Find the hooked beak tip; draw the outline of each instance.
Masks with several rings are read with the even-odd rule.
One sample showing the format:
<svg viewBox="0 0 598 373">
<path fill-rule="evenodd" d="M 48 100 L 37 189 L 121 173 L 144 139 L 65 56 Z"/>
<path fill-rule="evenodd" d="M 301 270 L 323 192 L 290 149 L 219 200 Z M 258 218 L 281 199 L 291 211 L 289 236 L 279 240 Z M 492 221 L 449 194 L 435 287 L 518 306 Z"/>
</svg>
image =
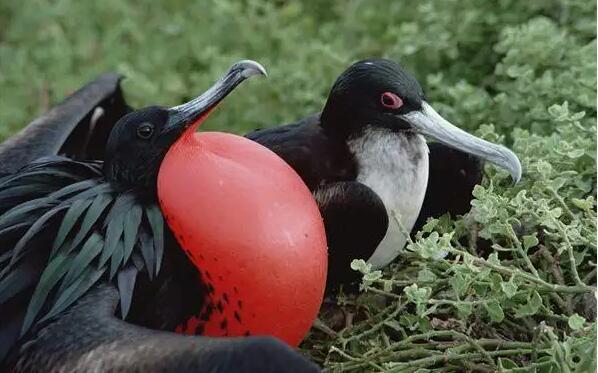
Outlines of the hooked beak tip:
<svg viewBox="0 0 598 373">
<path fill-rule="evenodd" d="M 466 153 L 474 155 L 480 158 L 491 162 L 509 172 L 515 185 L 521 180 L 522 172 L 522 167 L 519 159 L 516 154 L 504 146 L 495 144 L 479 138 L 472 135 L 455 126 L 442 117 L 428 104 L 424 100 L 421 110 L 415 110 L 401 116 L 408 122 L 415 130 L 424 135 L 432 138 L 446 145 Z"/>
<path fill-rule="evenodd" d="M 513 181 L 513 185 L 514 185 L 518 184 L 521 180 L 522 174 L 522 167 L 517 156 L 515 155 L 517 167 L 511 175 Z"/>
<path fill-rule="evenodd" d="M 255 75 L 261 75 L 267 77 L 268 75 L 266 69 L 259 63 L 255 61 L 251 60 L 243 60 L 238 62 L 232 66 L 231 70 L 237 69 L 241 70 L 241 74 L 243 78 L 248 78 Z"/>
</svg>

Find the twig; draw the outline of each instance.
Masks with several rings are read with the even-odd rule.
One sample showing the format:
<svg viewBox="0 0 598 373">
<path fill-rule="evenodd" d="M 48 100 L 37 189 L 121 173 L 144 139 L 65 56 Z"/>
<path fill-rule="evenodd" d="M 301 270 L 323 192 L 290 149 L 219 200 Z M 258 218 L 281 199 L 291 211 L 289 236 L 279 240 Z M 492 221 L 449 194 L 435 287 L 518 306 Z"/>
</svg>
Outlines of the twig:
<svg viewBox="0 0 598 373">
<path fill-rule="evenodd" d="M 473 257 L 472 262 L 480 266 L 484 266 L 492 269 L 502 274 L 509 276 L 518 276 L 543 288 L 543 290 L 564 293 L 582 293 L 593 292 L 597 289 L 584 284 L 575 286 L 559 285 L 552 284 L 530 274 L 518 269 L 514 269 L 491 263 L 484 259 L 483 258 Z M 463 255 L 465 254 L 470 255 L 463 251 L 452 248 L 447 248 L 448 251 L 456 255 Z"/>
<path fill-rule="evenodd" d="M 583 282 L 587 284 L 589 283 L 594 284 L 596 283 L 596 272 L 597 270 L 595 266 L 583 279 Z"/>
<path fill-rule="evenodd" d="M 559 263 L 555 259 L 551 254 L 547 247 L 541 244 L 540 243 L 538 253 L 547 261 L 551 271 L 553 277 L 559 285 L 564 285 L 564 278 L 561 271 Z M 571 296 L 565 294 L 566 300 L 562 298 L 556 293 L 551 293 L 551 298 L 558 304 L 560 308 L 566 311 L 569 315 L 573 314 L 573 307 L 571 303 Z"/>
<path fill-rule="evenodd" d="M 519 254 L 526 264 L 526 265 L 531 272 L 535 277 L 539 278 L 539 274 L 523 247 L 515 232 L 510 224 L 508 225 L 509 229 L 509 233 L 511 237 L 511 239 L 515 242 L 516 250 Z"/>
<path fill-rule="evenodd" d="M 374 293 L 386 296 L 390 298 L 399 300 L 402 299 L 399 295 L 389 292 L 379 289 L 370 286 L 366 286 L 365 290 L 368 291 L 370 291 Z"/>
<path fill-rule="evenodd" d="M 403 372 L 405 368 L 414 367 L 419 367 L 421 368 L 431 366 L 440 363 L 444 363 L 455 360 L 462 360 L 466 359 L 468 360 L 479 359 L 482 355 L 479 353 L 464 353 L 460 354 L 444 354 L 440 356 L 434 356 L 415 360 L 399 364 L 396 367 L 384 372 Z M 503 350 L 486 352 L 490 357 L 496 357 L 514 355 L 529 354 L 533 351 L 530 349 L 515 349 L 511 350 Z"/>
<path fill-rule="evenodd" d="M 312 326 L 312 327 L 323 332 L 329 336 L 333 338 L 335 338 L 339 335 L 327 325 L 318 317 L 317 317 L 314 322 Z"/>
<path fill-rule="evenodd" d="M 391 312 L 388 316 L 381 321 L 375 324 L 365 331 L 361 333 L 352 336 L 348 338 L 341 337 L 340 341 L 344 349 L 348 343 L 354 340 L 357 340 L 372 334 L 376 332 L 384 326 L 386 322 L 390 320 L 395 318 L 402 309 L 404 305 L 397 303 L 395 307 L 395 310 Z M 338 334 L 342 335 L 342 331 Z"/>
<path fill-rule="evenodd" d="M 347 359 L 353 361 L 360 361 L 360 358 L 353 357 L 342 350 L 337 348 L 337 347 L 332 346 L 330 350 L 330 352 L 335 352 Z M 384 368 L 383 368 L 377 364 L 371 361 L 365 361 L 367 365 L 374 367 L 380 371 L 384 371 Z"/>
<path fill-rule="evenodd" d="M 395 210 L 392 210 L 392 214 L 393 218 L 403 234 L 406 238 L 408 244 L 413 244 L 413 242 L 410 236 L 410 232 L 407 231 L 407 230 L 402 223 L 400 219 L 401 215 L 399 211 Z"/>
<path fill-rule="evenodd" d="M 565 242 L 570 264 L 570 269 L 572 273 L 573 278 L 577 286 L 588 287 L 581 279 L 577 270 L 577 264 L 574 255 L 573 246 L 569 239 L 565 229 L 563 223 L 559 221 L 557 225 L 558 229 L 561 234 L 563 239 Z"/>
<path fill-rule="evenodd" d="M 469 232 L 468 242 L 469 244 L 469 250 L 471 254 L 475 255 L 479 254 L 477 252 L 477 242 L 478 238 L 479 230 L 478 224 L 474 221 L 471 225 Z"/>
<path fill-rule="evenodd" d="M 551 193 L 553 197 L 561 206 L 570 219 L 575 219 L 575 216 L 563 199 L 557 192 L 557 191 L 552 188 L 548 188 L 548 189 Z"/>
</svg>

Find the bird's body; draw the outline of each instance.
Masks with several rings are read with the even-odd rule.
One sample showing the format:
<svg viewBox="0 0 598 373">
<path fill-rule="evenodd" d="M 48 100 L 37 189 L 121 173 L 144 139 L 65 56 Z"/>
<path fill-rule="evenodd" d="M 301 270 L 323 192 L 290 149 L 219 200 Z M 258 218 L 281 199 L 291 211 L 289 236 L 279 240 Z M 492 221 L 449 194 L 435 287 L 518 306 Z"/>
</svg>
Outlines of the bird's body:
<svg viewBox="0 0 598 373">
<path fill-rule="evenodd" d="M 300 371 L 314 371 L 315 367 L 279 341 L 267 337 L 224 340 L 207 337 L 186 337 L 170 333 L 197 313 L 209 298 L 210 285 L 174 239 L 173 233 L 164 222 L 156 195 L 156 180 L 160 164 L 169 147 L 188 131 L 192 131 L 223 98 L 250 75 L 264 74 L 263 68 L 252 61 L 243 61 L 233 66 L 226 75 L 204 94 L 186 104 L 171 108 L 150 107 L 126 114 L 117 121 L 108 138 L 104 161 L 82 161 L 52 155 L 56 150 L 46 152 L 46 156 L 0 178 L 0 312 L 2 319 L 0 326 L 0 368 L 18 372 L 44 371 L 87 370 L 214 371 L 273 369 L 290 366 Z M 61 139 L 49 141 L 49 147 L 57 150 L 67 137 L 43 126 L 28 141 L 44 143 L 44 132 Z M 261 361 L 251 361 L 255 355 L 264 357 Z M 12 144 L 9 149 L 19 152 Z"/>
<path fill-rule="evenodd" d="M 473 187 L 481 178 L 481 158 L 498 164 L 508 169 L 516 180 L 520 177 L 521 167 L 515 155 L 507 149 L 476 138 L 455 127 L 439 116 L 425 101 L 422 89 L 417 81 L 396 63 L 388 60 L 374 59 L 356 62 L 340 75 L 332 87 L 323 111 L 297 123 L 251 132 L 247 137 L 271 149 L 288 162 L 300 175 L 312 191 L 317 200 L 324 219 L 330 252 L 329 269 L 329 287 L 336 288 L 336 283 L 354 282 L 360 276 L 350 272 L 349 265 L 352 259 L 366 259 L 375 268 L 382 268 L 393 260 L 402 250 L 413 227 L 427 217 L 450 211 L 461 213 L 469 204 Z M 434 144 L 434 168 L 429 165 L 429 151 L 424 134 L 446 145 Z M 448 198 L 451 189 L 465 191 L 457 202 Z M 433 177 L 436 183 L 432 193 L 426 198 L 429 177 Z M 443 155 L 450 155 L 451 163 L 443 167 Z M 425 200 L 433 201 L 428 207 Z M 422 210 L 427 216 L 421 217 Z"/>
<path fill-rule="evenodd" d="M 370 214 L 386 214 L 388 218 L 383 238 L 376 247 L 381 250 L 376 253 L 369 247 L 373 262 L 387 262 L 396 256 L 397 251 L 403 248 L 409 232 L 414 225 L 419 215 L 426 191 L 428 176 L 428 147 L 424 137 L 416 133 L 399 133 L 384 129 L 370 128 L 346 142 L 336 140 L 327 134 L 320 125 L 320 115 L 316 114 L 298 123 L 250 133 L 247 137 L 271 149 L 288 162 L 299 174 L 317 197 L 321 206 L 327 203 L 330 193 L 323 192 L 321 188 L 341 182 L 354 182 L 362 184 L 373 194 L 381 199 L 383 206 L 373 203 L 361 207 L 373 210 Z M 395 218 L 400 218 L 402 227 L 395 222 Z M 356 198 L 363 200 L 363 191 Z M 361 230 L 360 234 L 372 234 Z M 343 229 L 343 234 L 349 233 Z"/>
<path fill-rule="evenodd" d="M 245 136 L 267 147 L 286 161 L 302 178 L 310 190 L 315 191 L 319 186 L 334 182 L 354 180 L 356 175 L 356 165 L 346 143 L 335 139 L 327 135 L 320 125 L 320 114 L 314 114 L 299 122 L 269 129 L 259 130 L 250 133 Z"/>
</svg>

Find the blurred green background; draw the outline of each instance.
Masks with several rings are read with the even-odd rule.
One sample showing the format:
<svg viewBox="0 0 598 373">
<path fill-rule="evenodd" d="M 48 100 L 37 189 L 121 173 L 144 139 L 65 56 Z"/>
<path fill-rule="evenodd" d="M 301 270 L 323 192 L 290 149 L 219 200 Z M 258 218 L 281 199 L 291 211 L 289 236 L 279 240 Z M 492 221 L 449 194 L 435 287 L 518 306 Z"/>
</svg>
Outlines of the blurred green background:
<svg viewBox="0 0 598 373">
<path fill-rule="evenodd" d="M 477 127 L 481 122 L 493 122 L 499 126 L 536 126 L 543 132 L 547 106 L 567 100 L 576 110 L 595 107 L 595 79 L 579 81 L 582 76 L 595 76 L 595 3 L 591 1 L 548 0 L 528 1 L 509 0 L 489 1 L 395 1 L 379 0 L 319 1 L 265 0 L 159 1 L 1 0 L 0 8 L 0 139 L 14 132 L 86 82 L 106 71 L 118 71 L 127 77 L 123 84 L 127 99 L 134 105 L 175 105 L 202 91 L 232 63 L 241 58 L 257 59 L 268 68 L 270 79 L 256 79 L 234 93 L 204 128 L 237 132 L 292 121 L 319 110 L 332 83 L 348 64 L 365 57 L 387 57 L 398 60 L 417 76 L 427 90 L 431 102 L 440 102 L 440 111 L 467 128 Z M 545 73 L 548 69 L 574 64 L 573 69 Z M 529 113 L 527 100 L 534 100 L 536 112 Z M 517 37 L 512 37 L 519 27 L 524 28 Z"/>
</svg>

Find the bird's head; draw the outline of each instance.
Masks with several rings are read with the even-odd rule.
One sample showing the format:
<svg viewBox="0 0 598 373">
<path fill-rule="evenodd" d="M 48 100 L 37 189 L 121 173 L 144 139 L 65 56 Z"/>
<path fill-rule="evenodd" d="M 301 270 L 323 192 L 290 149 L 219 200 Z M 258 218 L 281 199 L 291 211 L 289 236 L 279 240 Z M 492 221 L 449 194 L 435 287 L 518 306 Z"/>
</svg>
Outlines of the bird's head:
<svg viewBox="0 0 598 373">
<path fill-rule="evenodd" d="M 394 132 L 418 133 L 461 151 L 471 154 L 495 164 L 507 170 L 515 182 L 519 181 L 522 172 L 519 160 L 513 152 L 503 146 L 491 143 L 469 134 L 455 126 L 440 116 L 426 101 L 425 96 L 419 82 L 396 62 L 384 59 L 371 59 L 358 62 L 352 65 L 339 76 L 332 88 L 321 118 L 322 126 L 331 135 L 349 139 L 359 136 L 368 128 L 384 128 Z"/>
<path fill-rule="evenodd" d="M 161 163 L 168 149 L 183 135 L 193 133 L 199 125 L 218 104 L 242 82 L 253 75 L 266 75 L 265 69 L 257 62 L 246 60 L 234 64 L 224 76 L 203 94 L 184 104 L 169 108 L 153 106 L 134 111 L 122 117 L 115 125 L 108 139 L 104 167 L 104 172 L 107 179 L 126 189 L 136 188 L 151 191 L 155 191 L 157 174 Z"/>
</svg>

